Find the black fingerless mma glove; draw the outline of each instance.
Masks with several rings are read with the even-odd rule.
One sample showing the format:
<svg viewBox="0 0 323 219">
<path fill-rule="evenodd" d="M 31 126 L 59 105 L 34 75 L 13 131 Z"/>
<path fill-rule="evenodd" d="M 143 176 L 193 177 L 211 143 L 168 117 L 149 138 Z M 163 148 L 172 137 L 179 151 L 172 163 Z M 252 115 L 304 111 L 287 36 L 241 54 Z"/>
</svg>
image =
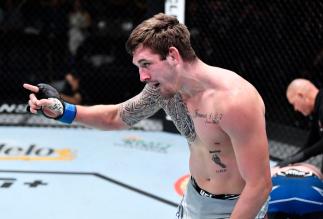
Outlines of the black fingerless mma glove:
<svg viewBox="0 0 323 219">
<path fill-rule="evenodd" d="M 71 124 L 75 118 L 76 114 L 76 106 L 73 104 L 71 104 L 64 102 L 60 96 L 59 92 L 53 87 L 47 84 L 43 83 L 37 85 L 38 89 L 39 87 L 39 92 L 35 94 L 38 100 L 39 99 L 50 99 L 54 102 L 53 103 L 47 106 L 42 107 L 41 111 L 43 115 L 49 118 L 55 119 L 62 122 Z M 50 112 L 53 115 L 49 115 Z M 57 116 L 52 116 L 55 115 Z"/>
</svg>

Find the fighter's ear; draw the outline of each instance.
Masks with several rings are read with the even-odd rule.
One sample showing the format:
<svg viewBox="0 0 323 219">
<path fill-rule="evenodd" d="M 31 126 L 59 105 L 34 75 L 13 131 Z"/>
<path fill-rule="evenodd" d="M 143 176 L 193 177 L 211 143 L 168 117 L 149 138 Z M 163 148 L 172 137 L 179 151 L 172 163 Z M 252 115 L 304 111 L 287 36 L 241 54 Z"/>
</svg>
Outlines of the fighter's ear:
<svg viewBox="0 0 323 219">
<path fill-rule="evenodd" d="M 171 61 L 177 63 L 180 61 L 180 54 L 177 48 L 172 46 L 172 47 L 169 48 L 168 57 L 170 60 Z"/>
<path fill-rule="evenodd" d="M 304 99 L 306 96 L 305 97 L 304 93 L 300 92 L 297 92 L 297 96 L 301 99 Z"/>
</svg>

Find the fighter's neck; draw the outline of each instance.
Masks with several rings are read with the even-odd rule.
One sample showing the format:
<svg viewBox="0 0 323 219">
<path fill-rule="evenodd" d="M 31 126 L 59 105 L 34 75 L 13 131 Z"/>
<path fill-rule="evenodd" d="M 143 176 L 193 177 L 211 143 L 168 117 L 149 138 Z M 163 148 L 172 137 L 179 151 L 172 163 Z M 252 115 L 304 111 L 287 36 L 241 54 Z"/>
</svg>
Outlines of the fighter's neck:
<svg viewBox="0 0 323 219">
<path fill-rule="evenodd" d="M 205 91 L 208 87 L 210 83 L 211 82 L 207 79 L 209 78 L 210 66 L 209 66 L 200 60 L 195 61 L 197 62 L 187 64 L 184 66 L 179 80 L 180 82 L 180 88 L 179 92 L 180 92 L 182 96 L 187 97 L 195 96 L 198 93 Z"/>
</svg>

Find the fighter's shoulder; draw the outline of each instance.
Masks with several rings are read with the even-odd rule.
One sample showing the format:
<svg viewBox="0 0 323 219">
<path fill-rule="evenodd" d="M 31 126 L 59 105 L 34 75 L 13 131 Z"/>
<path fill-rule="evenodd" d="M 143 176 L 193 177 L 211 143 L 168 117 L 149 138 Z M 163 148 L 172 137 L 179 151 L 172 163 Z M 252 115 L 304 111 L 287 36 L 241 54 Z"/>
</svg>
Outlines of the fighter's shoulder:
<svg viewBox="0 0 323 219">
<path fill-rule="evenodd" d="M 152 115 L 159 110 L 160 107 L 158 103 L 159 96 L 159 92 L 156 92 L 156 90 L 151 88 L 151 87 L 146 85 L 142 91 L 139 94 L 132 98 L 120 104 L 119 113 L 120 111 L 120 116 L 125 123 L 130 126 L 131 126 L 139 121 Z"/>
<path fill-rule="evenodd" d="M 241 107 L 245 105 L 253 105 L 254 107 L 262 103 L 262 99 L 258 92 L 253 87 L 248 84 L 242 84 L 244 85 L 240 85 L 229 88 L 226 90 L 221 92 L 223 93 L 222 98 L 223 103 L 229 108 L 234 107 Z"/>
<path fill-rule="evenodd" d="M 144 95 L 156 96 L 160 96 L 160 94 L 159 89 L 149 84 L 146 84 L 143 89 L 141 93 L 146 94 Z"/>
<path fill-rule="evenodd" d="M 219 73 L 216 75 L 220 75 L 220 78 L 216 78 L 214 79 L 214 83 L 215 91 L 218 92 L 222 92 L 227 99 L 233 101 L 233 103 L 241 103 L 245 101 L 254 101 L 255 99 L 259 99 L 259 94 L 257 90 L 253 84 L 248 81 L 239 74 L 233 71 L 216 67 L 215 72 Z"/>
<path fill-rule="evenodd" d="M 238 85 L 233 88 L 228 89 L 223 96 L 221 100 L 221 108 L 226 116 L 223 117 L 223 121 L 241 121 L 245 119 L 248 120 L 254 118 L 259 118 L 259 116 L 263 117 L 265 113 L 265 105 L 261 97 L 254 87 L 248 83 L 243 83 L 240 85 Z"/>
<path fill-rule="evenodd" d="M 160 98 L 160 94 L 158 90 L 150 85 L 147 84 L 142 90 L 140 93 L 130 99 L 129 99 L 122 103 L 120 105 L 122 109 L 132 107 L 138 107 L 142 108 L 143 107 L 147 107 L 158 106 L 158 105 Z"/>
<path fill-rule="evenodd" d="M 138 94 L 129 101 L 141 101 L 153 103 L 153 102 L 155 103 L 159 101 L 161 97 L 158 89 L 148 84 L 146 84 L 139 94 Z"/>
</svg>

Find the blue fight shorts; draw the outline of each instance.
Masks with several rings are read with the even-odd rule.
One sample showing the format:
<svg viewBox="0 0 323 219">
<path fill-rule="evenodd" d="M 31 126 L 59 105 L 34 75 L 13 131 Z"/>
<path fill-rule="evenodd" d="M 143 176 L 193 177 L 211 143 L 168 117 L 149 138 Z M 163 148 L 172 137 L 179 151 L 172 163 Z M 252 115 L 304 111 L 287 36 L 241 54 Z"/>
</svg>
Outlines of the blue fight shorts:
<svg viewBox="0 0 323 219">
<path fill-rule="evenodd" d="M 316 212 L 323 212 L 323 181 L 311 172 L 306 171 L 306 172 L 295 169 L 291 169 L 286 171 L 278 173 L 278 174 L 272 177 L 273 186 L 272 191 L 270 195 L 271 199 L 269 203 L 268 213 L 284 213 L 296 215 L 301 215 Z"/>
</svg>

